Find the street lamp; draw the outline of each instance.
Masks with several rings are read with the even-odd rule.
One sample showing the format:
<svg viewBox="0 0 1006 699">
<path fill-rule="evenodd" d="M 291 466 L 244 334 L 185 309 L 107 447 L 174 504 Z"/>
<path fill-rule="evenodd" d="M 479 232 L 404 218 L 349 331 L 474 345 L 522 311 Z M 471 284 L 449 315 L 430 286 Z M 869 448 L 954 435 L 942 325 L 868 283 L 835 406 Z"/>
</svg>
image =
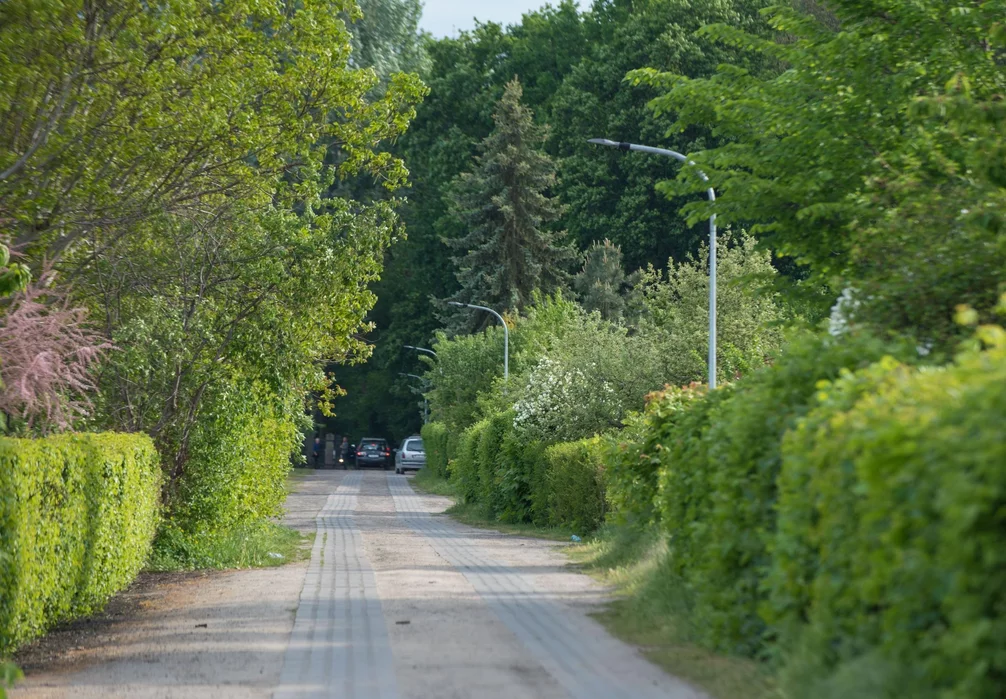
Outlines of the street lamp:
<svg viewBox="0 0 1006 699">
<path fill-rule="evenodd" d="M 428 399 L 424 393 L 424 405 L 423 420 L 424 424 L 428 424 L 429 418 Z M 399 372 L 399 376 L 414 378 L 426 384 L 427 380 L 421 376 L 409 373 Z"/>
<path fill-rule="evenodd" d="M 414 350 L 418 352 L 426 353 L 434 357 L 437 357 L 437 353 L 430 349 L 408 345 L 404 345 L 404 348 Z"/>
<path fill-rule="evenodd" d="M 491 313 L 500 321 L 504 331 L 504 380 L 508 381 L 508 328 L 502 316 L 493 309 L 483 306 L 453 301 L 449 301 L 448 305 L 459 307 L 481 310 Z"/>
<path fill-rule="evenodd" d="M 710 389 L 716 389 L 716 302 L 717 284 L 716 277 L 717 265 L 716 242 L 716 217 L 715 213 L 710 216 L 709 223 L 709 274 L 710 278 L 709 295 L 709 333 L 708 380 Z M 696 164 L 684 155 L 672 150 L 641 145 L 624 142 L 617 142 L 606 139 L 595 138 L 587 139 L 589 143 L 611 147 L 626 151 L 635 151 L 674 158 L 690 165 Z M 715 191 L 710 186 L 707 190 L 708 197 L 711 202 L 715 202 Z M 699 174 L 703 181 L 708 183 L 708 178 L 700 169 Z"/>
</svg>

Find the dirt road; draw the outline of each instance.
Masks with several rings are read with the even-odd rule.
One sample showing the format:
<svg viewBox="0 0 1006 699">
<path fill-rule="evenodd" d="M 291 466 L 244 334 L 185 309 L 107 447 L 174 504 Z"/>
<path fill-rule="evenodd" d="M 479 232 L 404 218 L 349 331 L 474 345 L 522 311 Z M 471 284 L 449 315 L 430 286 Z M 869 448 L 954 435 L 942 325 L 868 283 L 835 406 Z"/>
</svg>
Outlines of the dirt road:
<svg viewBox="0 0 1006 699">
<path fill-rule="evenodd" d="M 13 697 L 204 697 L 218 699 L 237 697 L 384 699 L 577 697 L 587 699 L 628 698 L 701 699 L 703 695 L 648 663 L 636 650 L 612 638 L 588 615 L 605 596 L 594 581 L 568 567 L 556 544 L 464 527 L 441 515 L 448 500 L 415 494 L 406 477 L 379 472 L 335 472 L 314 472 L 288 501 L 288 522 L 301 528 L 318 527 L 310 562 L 267 570 L 231 572 L 175 582 L 126 622 L 111 625 L 64 659 L 33 673 Z"/>
</svg>

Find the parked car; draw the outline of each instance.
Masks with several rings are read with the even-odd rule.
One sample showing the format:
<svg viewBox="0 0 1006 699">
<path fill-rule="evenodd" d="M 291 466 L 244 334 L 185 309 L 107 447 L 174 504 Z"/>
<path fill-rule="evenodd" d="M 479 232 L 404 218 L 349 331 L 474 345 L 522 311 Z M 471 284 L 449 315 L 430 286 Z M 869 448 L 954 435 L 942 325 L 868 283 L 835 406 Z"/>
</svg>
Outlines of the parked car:
<svg viewBox="0 0 1006 699">
<path fill-rule="evenodd" d="M 384 469 L 390 468 L 392 463 L 391 456 L 391 450 L 386 440 L 381 438 L 363 438 L 358 441 L 355 459 L 356 468 L 361 468 L 367 466 L 377 466 Z"/>
<path fill-rule="evenodd" d="M 413 435 L 405 440 L 396 454 L 395 461 L 395 472 L 401 474 L 408 470 L 418 470 L 425 466 L 426 462 L 426 457 L 423 442 L 421 437 L 417 435 Z"/>
</svg>

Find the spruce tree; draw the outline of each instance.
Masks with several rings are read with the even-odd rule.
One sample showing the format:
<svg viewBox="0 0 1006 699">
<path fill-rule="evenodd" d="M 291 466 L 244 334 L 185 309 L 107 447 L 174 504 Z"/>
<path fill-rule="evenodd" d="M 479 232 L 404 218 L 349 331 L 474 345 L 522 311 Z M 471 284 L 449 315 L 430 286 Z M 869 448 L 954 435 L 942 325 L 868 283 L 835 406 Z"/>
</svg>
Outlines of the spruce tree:
<svg viewBox="0 0 1006 699">
<path fill-rule="evenodd" d="M 602 242 L 595 242 L 586 253 L 584 267 L 574 278 L 573 285 L 582 306 L 589 311 L 598 311 L 604 319 L 614 322 L 622 320 L 626 306 L 626 294 L 630 292 L 634 279 L 626 275 L 622 265 L 622 253 L 620 247 L 606 239 Z"/>
<path fill-rule="evenodd" d="M 516 77 L 507 84 L 494 114 L 495 128 L 480 146 L 475 169 L 456 178 L 450 193 L 451 216 L 467 231 L 462 236 L 444 241 L 457 255 L 452 257 L 460 289 L 450 300 L 489 306 L 500 312 L 520 312 L 531 302 L 535 291 L 550 293 L 564 287 L 569 281 L 568 267 L 576 256 L 572 247 L 562 242 L 566 232 L 551 230 L 548 226 L 559 219 L 563 208 L 549 192 L 555 183 L 555 166 L 547 155 L 539 150 L 545 138 L 545 129 L 534 123 L 532 111 L 521 104 L 522 88 Z M 464 311 L 447 316 L 450 329 L 456 331 L 477 329 L 492 321 L 484 315 Z"/>
</svg>

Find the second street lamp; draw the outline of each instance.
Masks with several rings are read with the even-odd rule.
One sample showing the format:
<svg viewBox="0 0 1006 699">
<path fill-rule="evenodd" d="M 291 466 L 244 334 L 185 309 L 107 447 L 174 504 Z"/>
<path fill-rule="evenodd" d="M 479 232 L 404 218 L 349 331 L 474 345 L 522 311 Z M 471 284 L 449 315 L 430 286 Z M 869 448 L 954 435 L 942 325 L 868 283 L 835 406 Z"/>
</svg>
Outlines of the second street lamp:
<svg viewBox="0 0 1006 699">
<path fill-rule="evenodd" d="M 483 306 L 453 301 L 449 301 L 448 305 L 459 307 L 481 310 L 488 312 L 495 316 L 500 322 L 504 331 L 504 381 L 508 381 L 508 328 L 505 321 L 501 315 L 493 309 Z"/>
<path fill-rule="evenodd" d="M 414 346 L 408 345 L 404 345 L 404 349 L 410 349 L 419 352 L 428 354 L 436 358 L 438 353 L 430 349 Z"/>
<path fill-rule="evenodd" d="M 716 276 L 717 266 L 716 243 L 716 216 L 714 212 L 709 219 L 709 327 L 708 379 L 710 391 L 716 388 L 716 341 L 717 321 L 716 301 L 717 285 Z M 691 165 L 696 164 L 684 155 L 672 150 L 623 142 L 618 142 L 607 139 L 594 138 L 588 139 L 589 143 L 611 147 L 627 151 L 634 151 L 670 157 Z M 715 190 L 710 186 L 707 190 L 709 201 L 715 202 Z M 697 171 L 704 182 L 708 183 L 708 177 L 701 171 Z"/>
</svg>

